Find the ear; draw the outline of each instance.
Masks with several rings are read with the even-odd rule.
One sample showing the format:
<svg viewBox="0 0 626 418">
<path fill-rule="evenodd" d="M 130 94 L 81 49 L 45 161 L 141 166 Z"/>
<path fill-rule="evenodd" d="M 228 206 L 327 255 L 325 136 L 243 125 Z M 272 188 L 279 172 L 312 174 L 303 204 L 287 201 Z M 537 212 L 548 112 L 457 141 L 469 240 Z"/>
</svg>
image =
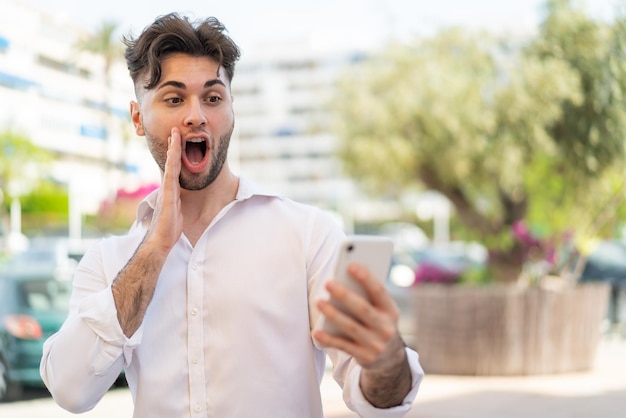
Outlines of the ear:
<svg viewBox="0 0 626 418">
<path fill-rule="evenodd" d="M 138 136 L 144 136 L 145 134 L 141 114 L 140 105 L 135 101 L 130 101 L 130 114 L 131 120 L 135 128 L 135 131 Z"/>
</svg>

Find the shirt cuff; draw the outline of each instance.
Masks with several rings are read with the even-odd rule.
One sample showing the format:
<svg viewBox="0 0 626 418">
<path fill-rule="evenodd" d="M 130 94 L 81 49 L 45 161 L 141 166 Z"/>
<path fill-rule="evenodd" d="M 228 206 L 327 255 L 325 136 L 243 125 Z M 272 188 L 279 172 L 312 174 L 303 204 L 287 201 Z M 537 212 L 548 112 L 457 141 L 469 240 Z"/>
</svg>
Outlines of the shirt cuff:
<svg viewBox="0 0 626 418">
<path fill-rule="evenodd" d="M 412 377 L 412 382 L 411 389 L 404 399 L 401 405 L 385 409 L 377 408 L 370 404 L 365 398 L 360 388 L 360 375 L 362 368 L 358 365 L 352 369 L 344 387 L 344 398 L 350 399 L 351 408 L 362 417 L 391 418 L 399 418 L 403 417 L 409 412 L 417 394 L 420 384 L 424 376 L 424 372 L 419 362 L 419 357 L 416 351 L 409 348 L 405 348 L 406 353 L 410 368 Z"/>
<path fill-rule="evenodd" d="M 98 348 L 94 354 L 93 365 L 95 374 L 105 373 L 120 356 L 124 355 L 124 363 L 127 367 L 132 357 L 132 353 L 134 349 L 141 341 L 143 327 L 140 327 L 137 331 L 131 338 L 127 338 L 124 334 L 119 323 L 117 316 L 117 311 L 110 286 L 101 291 L 93 294 L 83 299 L 78 306 L 78 315 L 90 328 L 99 338 Z"/>
</svg>

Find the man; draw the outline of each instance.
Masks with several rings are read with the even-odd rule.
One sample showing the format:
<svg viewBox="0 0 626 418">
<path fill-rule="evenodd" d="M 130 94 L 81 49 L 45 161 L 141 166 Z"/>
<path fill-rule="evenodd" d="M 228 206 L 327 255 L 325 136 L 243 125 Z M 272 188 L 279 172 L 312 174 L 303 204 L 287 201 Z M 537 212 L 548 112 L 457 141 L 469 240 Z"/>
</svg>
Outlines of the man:
<svg viewBox="0 0 626 418">
<path fill-rule="evenodd" d="M 101 240 L 85 254 L 76 273 L 70 313 L 61 330 L 45 343 L 40 374 L 58 404 L 76 414 L 94 408 L 124 367 L 135 407 L 134 417 L 323 417 L 319 388 L 327 353 L 334 364 L 334 377 L 343 388 L 346 404 L 362 416 L 404 416 L 410 407 L 423 374 L 415 352 L 405 347 L 397 331 L 398 310 L 383 286 L 361 266 L 351 266 L 350 273 L 373 297 L 371 304 L 331 279 L 333 257 L 344 234 L 324 212 L 260 190 L 251 182 L 232 173 L 225 158 L 234 125 L 231 84 L 239 51 L 216 18 L 193 22 L 174 13 L 157 19 L 137 39 L 126 39 L 126 57 L 137 100 L 130 103 L 131 118 L 138 135 L 145 136 L 151 152 L 162 171 L 162 186 L 138 205 L 137 218 L 128 235 Z M 321 314 L 349 336 L 343 339 L 313 328 Z M 342 314 L 321 296 L 326 291 L 357 315 L 358 321 Z"/>
</svg>

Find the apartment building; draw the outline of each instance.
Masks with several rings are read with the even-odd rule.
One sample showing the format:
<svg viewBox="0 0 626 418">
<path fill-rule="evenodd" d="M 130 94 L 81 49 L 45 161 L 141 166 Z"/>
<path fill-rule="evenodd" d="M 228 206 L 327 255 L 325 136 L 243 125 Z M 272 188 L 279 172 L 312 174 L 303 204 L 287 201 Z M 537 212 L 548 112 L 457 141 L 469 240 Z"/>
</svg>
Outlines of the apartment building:
<svg viewBox="0 0 626 418">
<path fill-rule="evenodd" d="M 334 89 L 337 78 L 350 65 L 359 59 L 361 55 L 357 53 L 338 53 L 320 52 L 285 43 L 267 46 L 258 54 L 250 56 L 244 55 L 237 69 L 233 85 L 234 104 L 237 117 L 236 130 L 238 142 L 233 152 L 237 154 L 240 172 L 266 186 L 296 200 L 316 205 L 339 214 L 349 223 L 351 205 L 355 196 L 355 186 L 342 171 L 341 163 L 337 156 L 339 142 L 332 128 L 331 102 L 334 98 Z"/>
<path fill-rule="evenodd" d="M 137 187 L 158 177 L 144 142 L 134 135 L 128 114 L 128 103 L 133 94 L 132 85 L 122 62 L 116 63 L 110 75 L 110 89 L 105 81 L 104 64 L 101 57 L 79 50 L 76 43 L 89 35 L 86 29 L 58 16 L 45 13 L 20 0 L 0 0 L 0 130 L 10 130 L 24 135 L 37 145 L 55 154 L 55 161 L 49 172 L 43 173 L 24 167 L 24 174 L 11 187 L 13 193 L 28 193 L 30 175 L 44 175 L 57 182 L 67 185 L 80 211 L 95 213 L 102 201 L 108 198 L 119 189 Z"/>
</svg>

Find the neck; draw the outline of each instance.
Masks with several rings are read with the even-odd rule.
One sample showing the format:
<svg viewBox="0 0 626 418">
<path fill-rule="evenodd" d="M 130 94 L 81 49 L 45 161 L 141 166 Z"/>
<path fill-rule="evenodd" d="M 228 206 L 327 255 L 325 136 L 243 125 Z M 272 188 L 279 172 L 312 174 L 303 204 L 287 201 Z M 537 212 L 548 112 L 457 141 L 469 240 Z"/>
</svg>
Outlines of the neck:
<svg viewBox="0 0 626 418">
<path fill-rule="evenodd" d="M 181 205 L 185 221 L 185 225 L 198 225 L 198 223 L 208 226 L 213 219 L 223 208 L 234 200 L 238 190 L 239 182 L 239 178 L 229 171 L 225 169 L 212 184 L 204 189 L 195 191 L 181 190 Z"/>
</svg>

